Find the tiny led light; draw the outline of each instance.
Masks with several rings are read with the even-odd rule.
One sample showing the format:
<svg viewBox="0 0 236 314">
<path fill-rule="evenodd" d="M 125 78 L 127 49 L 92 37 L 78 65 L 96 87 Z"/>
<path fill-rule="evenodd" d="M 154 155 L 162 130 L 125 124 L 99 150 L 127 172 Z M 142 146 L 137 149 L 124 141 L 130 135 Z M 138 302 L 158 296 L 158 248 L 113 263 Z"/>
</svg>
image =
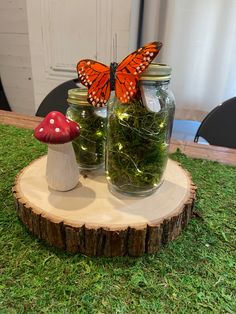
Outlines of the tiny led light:
<svg viewBox="0 0 236 314">
<path fill-rule="evenodd" d="M 121 143 L 116 144 L 118 145 L 118 149 L 121 150 L 122 150 L 123 146 Z"/>
<path fill-rule="evenodd" d="M 129 114 L 125 113 L 118 113 L 117 115 L 120 120 L 123 120 L 129 117 Z"/>
<path fill-rule="evenodd" d="M 101 131 L 97 131 L 96 134 L 99 138 L 100 137 L 103 135 Z"/>
</svg>

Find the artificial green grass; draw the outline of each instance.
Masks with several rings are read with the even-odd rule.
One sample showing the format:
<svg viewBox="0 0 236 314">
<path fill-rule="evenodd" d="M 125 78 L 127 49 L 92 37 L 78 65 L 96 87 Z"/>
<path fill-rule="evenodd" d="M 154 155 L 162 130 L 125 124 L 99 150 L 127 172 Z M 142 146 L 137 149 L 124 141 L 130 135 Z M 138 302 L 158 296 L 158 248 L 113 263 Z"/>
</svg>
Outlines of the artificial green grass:
<svg viewBox="0 0 236 314">
<path fill-rule="evenodd" d="M 207 161 L 190 159 L 179 153 L 171 156 L 191 172 L 194 181 L 198 187 L 196 207 L 197 215 L 192 219 L 187 227 L 177 239 L 164 247 L 159 253 L 139 258 L 124 257 L 118 258 L 91 258 L 80 254 L 71 255 L 53 248 L 31 236 L 18 219 L 14 207 L 11 190 L 15 175 L 32 160 L 46 152 L 46 147 L 34 139 L 31 131 L 0 125 L 0 267 L 0 313 L 182 313 L 236 313 L 235 249 L 236 183 L 236 168 Z"/>
</svg>

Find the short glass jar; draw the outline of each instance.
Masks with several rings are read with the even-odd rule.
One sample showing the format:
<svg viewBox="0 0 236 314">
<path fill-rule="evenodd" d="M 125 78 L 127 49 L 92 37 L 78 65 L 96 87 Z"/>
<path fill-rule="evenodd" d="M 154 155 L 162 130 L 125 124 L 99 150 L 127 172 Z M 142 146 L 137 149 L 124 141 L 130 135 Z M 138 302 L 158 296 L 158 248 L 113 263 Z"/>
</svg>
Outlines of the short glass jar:
<svg viewBox="0 0 236 314">
<path fill-rule="evenodd" d="M 105 156 L 105 143 L 107 108 L 95 108 L 87 102 L 87 95 L 88 91 L 87 88 L 77 88 L 68 90 L 68 100 L 69 108 L 67 109 L 66 116 L 70 119 L 76 122 L 80 125 L 81 132 L 79 137 L 73 141 L 73 145 L 75 152 L 77 161 L 80 168 L 89 170 L 96 169 L 100 167 L 104 164 Z"/>
<path fill-rule="evenodd" d="M 107 151 L 106 168 L 107 178 L 110 190 L 130 195 L 145 196 L 153 193 L 162 183 L 163 175 L 168 159 L 168 147 L 172 129 L 175 107 L 175 102 L 173 94 L 168 87 L 171 75 L 171 69 L 168 65 L 152 63 L 142 75 L 139 84 L 139 89 L 137 95 L 128 103 L 122 103 L 115 97 L 111 98 L 108 107 Z"/>
</svg>

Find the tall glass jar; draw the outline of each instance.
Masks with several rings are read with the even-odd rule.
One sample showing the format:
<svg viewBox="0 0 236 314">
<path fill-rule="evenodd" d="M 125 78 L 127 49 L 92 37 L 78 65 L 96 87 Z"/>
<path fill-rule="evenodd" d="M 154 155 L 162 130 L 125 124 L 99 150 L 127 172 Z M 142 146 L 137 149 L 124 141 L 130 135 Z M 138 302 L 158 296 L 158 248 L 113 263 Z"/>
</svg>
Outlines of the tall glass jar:
<svg viewBox="0 0 236 314">
<path fill-rule="evenodd" d="M 85 88 L 76 88 L 68 90 L 68 100 L 69 108 L 67 109 L 66 116 L 70 119 L 76 122 L 80 125 L 81 132 L 79 137 L 73 141 L 73 146 L 75 151 L 76 157 L 78 164 L 81 169 L 86 169 L 90 170 L 99 168 L 104 164 L 105 156 L 105 142 L 106 124 L 107 108 L 95 108 L 87 102 L 87 96 L 88 90 Z"/>
<path fill-rule="evenodd" d="M 106 170 L 109 187 L 111 191 L 117 191 L 124 194 L 143 196 L 151 194 L 155 191 L 162 182 L 163 175 L 166 165 L 168 157 L 168 147 L 171 134 L 175 107 L 175 101 L 172 92 L 168 89 L 171 73 L 171 68 L 163 64 L 152 63 L 143 74 L 139 82 L 139 90 L 136 96 L 128 103 L 122 103 L 115 97 L 111 98 L 108 107 L 107 153 L 106 164 Z"/>
</svg>

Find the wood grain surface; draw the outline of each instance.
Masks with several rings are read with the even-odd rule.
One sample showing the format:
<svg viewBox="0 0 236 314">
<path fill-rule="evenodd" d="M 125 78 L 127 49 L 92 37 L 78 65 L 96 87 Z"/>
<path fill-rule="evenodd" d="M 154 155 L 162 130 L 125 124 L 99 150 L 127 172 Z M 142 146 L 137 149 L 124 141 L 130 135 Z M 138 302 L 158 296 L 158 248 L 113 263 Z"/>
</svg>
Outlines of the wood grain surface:
<svg viewBox="0 0 236 314">
<path fill-rule="evenodd" d="M 190 176 L 182 167 L 172 160 L 168 161 L 163 183 L 155 193 L 147 197 L 133 197 L 120 195 L 113 195 L 108 188 L 103 168 L 96 172 L 88 172 L 85 176 L 81 175 L 80 182 L 76 188 L 67 192 L 54 191 L 48 188 L 45 175 L 47 157 L 45 156 L 34 161 L 20 172 L 13 188 L 13 194 L 18 215 L 22 221 L 32 233 L 54 246 L 74 253 L 79 252 L 93 256 L 121 256 L 125 255 L 140 256 L 146 253 L 155 253 L 166 243 L 176 238 L 187 224 L 191 216 L 195 198 L 195 187 Z"/>
</svg>

